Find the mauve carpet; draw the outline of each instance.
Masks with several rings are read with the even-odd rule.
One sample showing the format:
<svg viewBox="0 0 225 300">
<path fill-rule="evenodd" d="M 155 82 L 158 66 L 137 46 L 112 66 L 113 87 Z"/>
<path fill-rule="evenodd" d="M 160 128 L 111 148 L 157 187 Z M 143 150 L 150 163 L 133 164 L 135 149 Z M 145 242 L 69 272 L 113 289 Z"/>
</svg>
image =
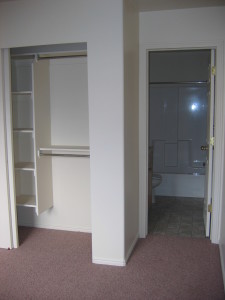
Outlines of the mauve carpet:
<svg viewBox="0 0 225 300">
<path fill-rule="evenodd" d="M 87 234 L 52 230 L 28 228 L 23 227 L 19 230 L 21 245 L 18 249 L 10 250 L 0 249 L 0 300 L 27 299 L 105 299 L 151 299 L 192 300 L 196 299 L 211 300 L 225 299 L 224 294 L 218 245 L 211 244 L 209 240 L 192 238 L 151 235 L 144 239 L 140 239 L 126 267 L 116 267 L 91 264 L 91 235 Z"/>
</svg>

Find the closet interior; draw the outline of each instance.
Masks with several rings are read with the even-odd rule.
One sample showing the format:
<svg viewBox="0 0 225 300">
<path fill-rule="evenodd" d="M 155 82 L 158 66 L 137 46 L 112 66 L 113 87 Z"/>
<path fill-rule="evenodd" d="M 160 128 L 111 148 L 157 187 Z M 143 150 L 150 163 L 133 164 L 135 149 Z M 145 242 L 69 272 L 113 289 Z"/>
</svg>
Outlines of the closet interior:
<svg viewBox="0 0 225 300">
<path fill-rule="evenodd" d="M 9 161 L 10 183 L 12 194 L 16 208 L 17 220 L 19 225 L 62 229 L 90 231 L 89 197 L 83 190 L 89 191 L 89 161 L 84 159 L 90 157 L 89 145 L 88 120 L 87 62 L 87 43 L 79 43 L 71 44 L 14 48 L 10 50 L 9 65 L 11 72 L 9 77 L 10 97 L 10 103 L 8 111 L 12 121 L 8 124 L 8 135 L 12 138 L 7 140 L 12 153 Z M 72 220 L 72 214 L 67 214 L 67 210 L 75 210 L 83 216 L 87 208 L 86 224 L 76 224 Z M 77 183 L 84 189 L 77 192 L 71 186 L 67 188 L 67 183 L 73 184 L 73 180 L 79 179 L 78 173 L 82 173 L 80 179 L 86 181 L 86 185 L 80 182 Z M 83 200 L 86 205 L 81 204 Z"/>
</svg>

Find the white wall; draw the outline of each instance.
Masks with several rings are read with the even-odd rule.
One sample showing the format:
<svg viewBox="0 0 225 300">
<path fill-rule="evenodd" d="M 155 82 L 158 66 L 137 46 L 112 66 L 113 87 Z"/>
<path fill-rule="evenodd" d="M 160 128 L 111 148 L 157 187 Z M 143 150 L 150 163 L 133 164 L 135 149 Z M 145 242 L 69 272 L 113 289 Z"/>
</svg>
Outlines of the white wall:
<svg viewBox="0 0 225 300">
<path fill-rule="evenodd" d="M 91 194 L 92 242 L 92 251 L 93 261 L 101 263 L 124 264 L 124 149 L 123 84 L 123 17 L 122 0 L 64 0 L 40 0 L 36 1 L 22 0 L 0 4 L 0 47 L 4 48 L 35 45 L 83 42 L 87 42 L 88 48 L 88 76 L 90 140 L 91 158 L 90 162 L 91 184 Z M 7 195 L 0 199 L 0 207 L 7 201 Z M 1 135 L 1 147 L 4 147 L 4 137 Z M 0 164 L 4 165 L 4 157 L 0 157 Z M 5 170 L 1 169 L 1 175 L 5 179 Z M 3 119 L 1 119 L 1 127 L 4 128 Z"/>
<path fill-rule="evenodd" d="M 125 140 L 125 257 L 128 258 L 137 240 L 139 228 L 138 217 L 139 195 L 139 182 L 138 173 L 139 169 L 138 154 L 138 107 L 139 103 L 138 92 L 138 80 L 139 76 L 138 67 L 138 53 L 139 31 L 139 15 L 137 9 L 132 1 L 126 0 L 124 2 L 124 110 L 125 124 L 124 122 L 125 134 L 124 138 Z"/>
<path fill-rule="evenodd" d="M 224 248 L 225 242 L 225 230 L 221 226 L 221 221 L 219 217 L 222 209 L 222 204 L 225 200 L 224 193 L 222 189 L 224 174 L 222 166 L 224 165 L 224 116 L 225 112 L 223 103 L 225 102 L 224 87 L 224 75 L 225 68 L 224 64 L 225 56 L 224 50 L 225 32 L 225 7 L 214 7 L 212 8 L 189 9 L 154 12 L 144 12 L 140 14 L 140 116 L 145 115 L 146 87 L 146 53 L 147 49 L 161 50 L 167 48 L 173 49 L 176 48 L 216 48 L 217 52 L 216 65 L 217 63 L 216 92 L 216 108 L 215 115 L 216 125 L 215 130 L 216 142 L 215 146 L 214 177 L 214 183 L 213 195 L 214 199 L 213 206 L 212 233 L 212 242 L 221 242 L 222 255 L 225 256 Z M 140 145 L 144 145 L 140 153 L 140 158 L 146 155 L 143 149 L 145 148 L 145 136 L 142 132 L 140 139 Z M 143 117 L 140 126 L 140 135 L 142 130 L 146 125 Z M 139 176 L 145 175 L 145 168 L 142 160 L 141 167 L 144 171 Z M 222 215 L 224 218 L 224 209 Z M 143 189 L 146 189 L 144 184 Z"/>
<path fill-rule="evenodd" d="M 58 146 L 62 145 L 71 146 L 89 146 L 89 125 L 88 102 L 88 84 L 87 57 L 74 57 L 76 58 L 54 59 L 50 60 L 50 94 L 51 116 L 51 144 Z"/>
<path fill-rule="evenodd" d="M 145 44 L 150 42 L 154 43 L 162 41 L 168 41 L 168 46 L 171 45 L 176 41 L 181 43 L 180 44 L 186 40 L 192 41 L 196 40 L 205 41 L 219 40 L 224 39 L 224 23 L 225 7 L 214 7 L 212 8 L 186 9 L 182 10 L 161 11 L 155 12 L 144 12 L 140 13 L 140 44 Z"/>
<path fill-rule="evenodd" d="M 37 216 L 34 208 L 20 207 L 17 208 L 19 225 L 52 229 L 76 231 L 87 232 L 91 232 L 90 200 L 90 162 L 88 158 L 72 158 L 54 157 L 52 160 L 53 200 L 53 207 Z"/>
</svg>

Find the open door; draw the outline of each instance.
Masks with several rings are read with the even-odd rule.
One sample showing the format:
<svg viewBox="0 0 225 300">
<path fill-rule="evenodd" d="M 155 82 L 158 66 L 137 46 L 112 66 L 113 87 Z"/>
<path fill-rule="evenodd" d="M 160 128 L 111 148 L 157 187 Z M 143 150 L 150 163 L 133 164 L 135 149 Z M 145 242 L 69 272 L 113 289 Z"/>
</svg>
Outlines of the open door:
<svg viewBox="0 0 225 300">
<path fill-rule="evenodd" d="M 215 92 L 215 50 L 211 50 L 211 63 L 209 67 L 209 71 L 208 100 L 208 104 L 207 127 L 207 132 L 206 145 L 202 145 L 201 148 L 202 151 L 206 151 L 205 179 L 205 185 L 204 204 L 203 213 L 205 228 L 206 237 L 210 237 L 211 214 L 212 200 L 212 185 L 213 163 L 214 137 L 214 114 Z"/>
</svg>

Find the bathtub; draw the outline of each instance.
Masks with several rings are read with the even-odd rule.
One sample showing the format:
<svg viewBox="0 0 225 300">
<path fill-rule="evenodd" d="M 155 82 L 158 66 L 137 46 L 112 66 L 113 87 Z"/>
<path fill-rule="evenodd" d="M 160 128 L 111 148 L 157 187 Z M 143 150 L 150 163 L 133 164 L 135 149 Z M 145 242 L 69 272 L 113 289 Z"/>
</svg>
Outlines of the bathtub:
<svg viewBox="0 0 225 300">
<path fill-rule="evenodd" d="M 162 178 L 162 182 L 159 186 L 155 188 L 155 195 L 158 196 L 165 196 L 186 197 L 191 197 L 204 198 L 205 175 L 180 174 L 161 174 Z"/>
</svg>

